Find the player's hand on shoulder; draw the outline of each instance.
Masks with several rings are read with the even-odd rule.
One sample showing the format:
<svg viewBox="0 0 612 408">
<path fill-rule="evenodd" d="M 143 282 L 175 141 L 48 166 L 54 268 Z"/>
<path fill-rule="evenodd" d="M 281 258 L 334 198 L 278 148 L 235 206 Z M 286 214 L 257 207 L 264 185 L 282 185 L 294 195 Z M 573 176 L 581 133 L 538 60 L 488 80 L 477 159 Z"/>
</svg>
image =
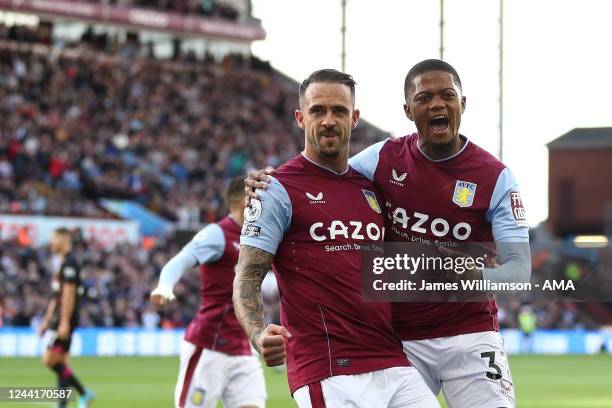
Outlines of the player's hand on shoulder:
<svg viewBox="0 0 612 408">
<path fill-rule="evenodd" d="M 274 324 L 269 324 L 261 333 L 258 338 L 257 345 L 257 349 L 264 360 L 267 366 L 271 367 L 285 364 L 286 356 L 286 347 L 285 349 L 286 340 L 292 336 L 285 327 Z"/>
<path fill-rule="evenodd" d="M 176 299 L 171 287 L 159 286 L 152 291 L 150 296 L 150 300 L 153 306 L 159 309 L 167 306 L 171 302 Z"/>
<path fill-rule="evenodd" d="M 265 190 L 270 181 L 269 175 L 273 174 L 276 171 L 273 167 L 269 166 L 264 169 L 258 170 L 253 170 L 249 172 L 247 178 L 244 180 L 246 197 L 245 202 L 245 206 L 250 206 L 250 198 L 259 198 L 254 189 L 260 189 Z"/>
</svg>

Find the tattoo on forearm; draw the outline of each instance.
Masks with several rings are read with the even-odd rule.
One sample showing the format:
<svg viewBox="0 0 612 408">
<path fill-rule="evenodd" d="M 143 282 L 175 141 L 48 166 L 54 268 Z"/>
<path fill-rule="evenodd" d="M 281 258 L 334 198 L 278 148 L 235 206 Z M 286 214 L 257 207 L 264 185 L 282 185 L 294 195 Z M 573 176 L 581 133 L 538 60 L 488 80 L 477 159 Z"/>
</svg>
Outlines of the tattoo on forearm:
<svg viewBox="0 0 612 408">
<path fill-rule="evenodd" d="M 261 284 L 272 263 L 273 258 L 273 254 L 267 252 L 247 245 L 242 245 L 240 251 L 238 262 L 236 266 L 236 273 L 233 285 L 233 301 L 236 315 L 241 325 L 255 348 L 260 351 L 257 339 L 260 334 L 265 328 L 263 313 L 263 302 L 261 294 Z"/>
</svg>

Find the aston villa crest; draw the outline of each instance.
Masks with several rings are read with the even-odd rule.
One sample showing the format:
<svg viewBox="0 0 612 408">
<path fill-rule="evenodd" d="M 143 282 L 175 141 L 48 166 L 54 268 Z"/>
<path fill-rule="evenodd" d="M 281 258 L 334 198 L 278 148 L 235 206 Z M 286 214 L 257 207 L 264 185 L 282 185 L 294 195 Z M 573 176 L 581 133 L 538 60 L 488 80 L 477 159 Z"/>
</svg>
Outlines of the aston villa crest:
<svg viewBox="0 0 612 408">
<path fill-rule="evenodd" d="M 191 398 L 191 403 L 196 406 L 203 406 L 205 400 L 205 396 L 206 392 L 204 389 L 200 388 L 196 388 L 193 392 Z"/>
<path fill-rule="evenodd" d="M 362 189 L 362 190 L 367 201 L 370 206 L 375 212 L 380 214 L 381 213 L 381 209 L 378 203 L 376 198 L 376 194 L 373 192 L 368 190 Z"/>
<path fill-rule="evenodd" d="M 461 207 L 470 207 L 473 203 L 474 198 L 477 186 L 477 184 L 465 181 L 457 180 L 456 183 L 453 195 L 453 202 Z"/>
</svg>

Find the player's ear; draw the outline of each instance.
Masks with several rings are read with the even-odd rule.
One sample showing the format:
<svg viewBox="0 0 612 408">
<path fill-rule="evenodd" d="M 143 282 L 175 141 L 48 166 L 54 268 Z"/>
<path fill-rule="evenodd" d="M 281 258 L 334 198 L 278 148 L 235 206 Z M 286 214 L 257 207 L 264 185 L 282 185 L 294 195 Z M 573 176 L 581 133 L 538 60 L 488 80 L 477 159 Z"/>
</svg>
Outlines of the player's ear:
<svg viewBox="0 0 612 408">
<path fill-rule="evenodd" d="M 466 98 L 467 97 L 463 96 L 461 98 L 461 113 L 463 114 L 465 110 L 466 106 Z"/>
<path fill-rule="evenodd" d="M 301 129 L 304 129 L 304 118 L 301 110 L 297 109 L 296 109 L 294 113 L 294 116 L 296 121 L 298 125 Z"/>
<path fill-rule="evenodd" d="M 405 103 L 403 106 L 405 115 L 409 120 L 414 121 L 411 109 L 409 103 Z"/>
<path fill-rule="evenodd" d="M 357 126 L 360 115 L 360 111 L 357 109 L 355 109 L 352 114 L 351 130 L 352 129 L 353 129 Z"/>
</svg>

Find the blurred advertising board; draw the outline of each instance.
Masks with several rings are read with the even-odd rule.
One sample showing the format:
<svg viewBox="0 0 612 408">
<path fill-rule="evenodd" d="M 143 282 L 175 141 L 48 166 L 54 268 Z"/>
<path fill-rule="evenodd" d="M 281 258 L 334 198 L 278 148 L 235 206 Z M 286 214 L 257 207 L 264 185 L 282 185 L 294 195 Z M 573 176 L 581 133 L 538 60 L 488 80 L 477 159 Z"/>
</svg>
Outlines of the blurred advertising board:
<svg viewBox="0 0 612 408">
<path fill-rule="evenodd" d="M 73 335 L 71 354 L 77 356 L 163 356 L 178 355 L 184 331 L 180 329 L 163 330 L 158 329 L 122 328 L 78 328 Z M 533 353 L 538 354 L 595 354 L 612 352 L 612 331 L 596 331 L 574 330 L 569 331 L 553 330 L 539 330 L 533 333 L 530 338 L 526 338 L 520 331 L 512 329 L 502 330 L 506 348 L 509 354 Z M 45 337 L 41 338 L 31 328 L 1 328 L 0 333 L 0 356 L 39 356 L 44 352 L 46 345 Z"/>
<path fill-rule="evenodd" d="M 47 245 L 54 230 L 58 228 L 80 229 L 85 239 L 96 243 L 106 248 L 111 248 L 118 244 L 128 243 L 133 244 L 139 244 L 141 238 L 137 221 L 125 220 L 116 220 L 89 218 L 43 216 L 33 215 L 12 215 L 0 214 L 0 241 L 12 240 L 25 237 L 27 243 L 32 246 Z"/>
</svg>

